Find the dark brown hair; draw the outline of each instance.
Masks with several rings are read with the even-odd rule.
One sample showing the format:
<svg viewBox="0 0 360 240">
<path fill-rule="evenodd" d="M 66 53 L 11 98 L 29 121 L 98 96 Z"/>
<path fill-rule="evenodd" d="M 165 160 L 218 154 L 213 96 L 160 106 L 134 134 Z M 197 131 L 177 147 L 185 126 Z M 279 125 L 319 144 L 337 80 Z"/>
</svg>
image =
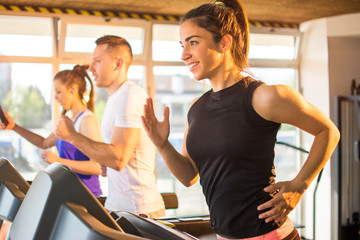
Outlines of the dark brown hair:
<svg viewBox="0 0 360 240">
<path fill-rule="evenodd" d="M 181 23 L 185 22 L 186 20 L 190 20 L 197 24 L 200 27 L 205 29 L 212 34 L 215 43 L 219 43 L 223 36 L 227 34 L 231 35 L 233 39 L 233 43 L 231 47 L 231 53 L 235 63 L 241 72 L 248 67 L 249 37 L 249 29 L 247 17 L 242 4 L 236 0 L 221 0 L 216 2 L 213 4 L 204 4 L 187 12 L 183 17 Z"/>
</svg>

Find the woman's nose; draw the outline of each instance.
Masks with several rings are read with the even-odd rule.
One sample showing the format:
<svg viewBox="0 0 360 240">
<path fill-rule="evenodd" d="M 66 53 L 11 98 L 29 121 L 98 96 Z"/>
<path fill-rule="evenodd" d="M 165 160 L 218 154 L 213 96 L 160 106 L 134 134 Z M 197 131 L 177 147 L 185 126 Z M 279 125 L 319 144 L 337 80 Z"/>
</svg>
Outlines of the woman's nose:
<svg viewBox="0 0 360 240">
<path fill-rule="evenodd" d="M 187 48 L 185 47 L 184 47 L 182 52 L 181 59 L 183 61 L 185 61 L 190 58 L 190 54 Z"/>
</svg>

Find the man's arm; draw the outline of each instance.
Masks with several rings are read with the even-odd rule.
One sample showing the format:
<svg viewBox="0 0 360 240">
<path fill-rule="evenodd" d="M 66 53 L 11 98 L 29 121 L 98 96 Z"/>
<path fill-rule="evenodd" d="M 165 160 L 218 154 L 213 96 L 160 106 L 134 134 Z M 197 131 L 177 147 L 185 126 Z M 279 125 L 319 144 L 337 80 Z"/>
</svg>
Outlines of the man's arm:
<svg viewBox="0 0 360 240">
<path fill-rule="evenodd" d="M 120 171 L 125 167 L 133 153 L 140 136 L 140 128 L 129 128 L 115 127 L 113 133 L 112 139 L 110 144 L 108 144 L 92 140 L 79 133 L 75 131 L 73 124 L 68 117 L 65 116 L 59 119 L 58 125 L 54 132 L 57 137 L 72 144 L 92 160 L 97 162 L 103 165 L 114 169 Z"/>
</svg>

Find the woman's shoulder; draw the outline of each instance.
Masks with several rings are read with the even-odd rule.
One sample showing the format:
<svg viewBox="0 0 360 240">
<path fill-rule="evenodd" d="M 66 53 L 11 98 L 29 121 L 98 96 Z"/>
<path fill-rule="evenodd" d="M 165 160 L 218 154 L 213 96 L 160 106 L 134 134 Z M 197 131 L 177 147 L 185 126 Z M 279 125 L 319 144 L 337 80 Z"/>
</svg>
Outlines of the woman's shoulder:
<svg viewBox="0 0 360 240">
<path fill-rule="evenodd" d="M 280 100 L 280 99 L 285 98 L 289 95 L 293 94 L 294 89 L 288 86 L 279 84 L 277 85 L 270 85 L 263 83 L 257 87 L 254 93 L 254 97 L 261 98 L 261 100 L 266 102 L 269 101 L 273 101 L 277 99 Z"/>
<path fill-rule="evenodd" d="M 196 97 L 195 100 L 194 98 L 190 104 L 189 108 L 191 108 L 192 105 L 197 102 L 200 97 Z"/>
<path fill-rule="evenodd" d="M 253 94 L 252 101 L 252 105 L 256 112 L 264 118 L 268 120 L 272 120 L 274 114 L 278 113 L 278 110 L 282 111 L 284 103 L 288 102 L 293 96 L 295 90 L 288 86 L 284 85 L 272 85 L 262 84 L 256 88 Z"/>
<path fill-rule="evenodd" d="M 94 123 L 94 121 L 97 122 L 97 120 L 96 116 L 93 112 L 88 109 L 86 110 L 85 110 L 81 117 L 80 121 L 78 122 L 82 125 L 87 125 L 87 123 Z"/>
<path fill-rule="evenodd" d="M 82 118 L 78 123 L 79 124 L 75 124 L 75 129 L 82 134 L 86 136 L 88 136 L 92 134 L 96 134 L 94 135 L 97 136 L 101 133 L 100 132 L 98 120 L 96 116 L 92 111 L 88 110 L 85 111 Z"/>
<path fill-rule="evenodd" d="M 91 116 L 95 116 L 95 115 L 91 110 L 87 109 L 86 109 L 83 114 L 83 117 Z"/>
</svg>

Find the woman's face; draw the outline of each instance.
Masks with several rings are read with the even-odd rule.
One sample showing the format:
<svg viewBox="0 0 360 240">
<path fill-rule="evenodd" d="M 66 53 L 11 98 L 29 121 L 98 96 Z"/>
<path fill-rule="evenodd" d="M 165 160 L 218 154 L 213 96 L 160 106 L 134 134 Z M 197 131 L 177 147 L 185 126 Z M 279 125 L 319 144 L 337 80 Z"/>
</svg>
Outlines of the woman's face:
<svg viewBox="0 0 360 240">
<path fill-rule="evenodd" d="M 73 95 L 75 95 L 74 89 L 68 88 L 58 79 L 55 79 L 54 82 L 54 87 L 55 95 L 54 93 L 55 98 L 63 108 L 64 110 L 68 110 L 71 108 L 74 97 Z"/>
<path fill-rule="evenodd" d="M 196 80 L 209 79 L 215 78 L 219 72 L 219 68 L 221 64 L 223 64 L 224 59 L 224 55 L 220 48 L 220 44 L 216 44 L 213 40 L 212 34 L 205 29 L 200 27 L 191 20 L 187 20 L 183 22 L 180 28 L 180 42 L 183 48 L 183 50 L 181 58 L 184 62 L 190 69 L 191 72 L 193 73 Z"/>
</svg>

